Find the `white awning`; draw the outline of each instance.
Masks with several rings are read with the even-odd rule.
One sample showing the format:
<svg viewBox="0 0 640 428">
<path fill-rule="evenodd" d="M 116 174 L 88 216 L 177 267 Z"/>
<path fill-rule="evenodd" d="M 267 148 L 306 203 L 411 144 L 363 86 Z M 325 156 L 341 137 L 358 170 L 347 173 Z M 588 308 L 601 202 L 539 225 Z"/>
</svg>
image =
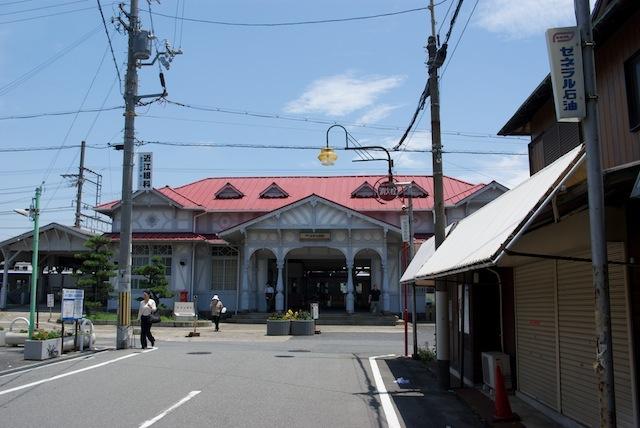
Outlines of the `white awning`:
<svg viewBox="0 0 640 428">
<path fill-rule="evenodd" d="M 503 254 L 505 249 L 509 248 L 537 215 L 551 200 L 565 182 L 584 161 L 584 150 L 582 144 L 563 156 L 519 185 L 460 221 L 438 249 L 418 270 L 415 276 L 415 280 L 431 279 L 473 269 L 495 265 Z"/>
<path fill-rule="evenodd" d="M 423 242 L 414 256 L 412 260 L 400 279 L 401 284 L 414 282 L 417 271 L 420 269 L 429 258 L 431 258 L 435 251 L 435 237 L 431 237 Z"/>
</svg>

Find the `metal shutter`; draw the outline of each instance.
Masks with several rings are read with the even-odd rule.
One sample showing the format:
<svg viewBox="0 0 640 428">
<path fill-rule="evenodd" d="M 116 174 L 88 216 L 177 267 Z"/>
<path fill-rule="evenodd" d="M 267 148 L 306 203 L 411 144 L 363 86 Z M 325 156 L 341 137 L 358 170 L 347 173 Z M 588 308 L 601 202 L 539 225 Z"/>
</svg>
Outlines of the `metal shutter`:
<svg viewBox="0 0 640 428">
<path fill-rule="evenodd" d="M 559 334 L 561 409 L 562 413 L 589 426 L 599 426 L 599 407 L 596 376 L 593 367 L 595 359 L 596 347 L 594 309 L 594 292 L 592 282 L 592 269 L 590 263 L 557 261 L 558 298 L 558 330 Z M 634 422 L 630 367 L 627 298 L 624 266 L 610 264 L 610 298 L 611 302 L 616 401 L 618 423 L 618 427 L 634 427 Z M 624 260 L 623 243 L 609 243 L 609 260 Z M 579 257 L 591 258 L 589 251 L 583 251 L 573 255 Z"/>
<path fill-rule="evenodd" d="M 543 261 L 514 268 L 515 298 L 516 302 L 517 352 L 517 369 L 519 390 L 554 409 L 558 409 L 557 378 L 555 291 L 555 261 Z"/>
</svg>

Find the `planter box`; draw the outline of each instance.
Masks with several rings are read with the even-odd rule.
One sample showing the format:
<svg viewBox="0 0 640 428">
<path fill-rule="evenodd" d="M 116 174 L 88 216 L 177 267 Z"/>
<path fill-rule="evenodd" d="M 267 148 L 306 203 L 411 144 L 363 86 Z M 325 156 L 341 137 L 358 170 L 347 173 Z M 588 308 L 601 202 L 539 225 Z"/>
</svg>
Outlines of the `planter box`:
<svg viewBox="0 0 640 428">
<path fill-rule="evenodd" d="M 26 340 L 24 347 L 24 360 L 43 360 L 53 358 L 61 355 L 62 345 L 62 338 L 55 338 L 57 339 L 39 340 Z"/>
<path fill-rule="evenodd" d="M 267 320 L 267 336 L 276 336 L 289 335 L 290 327 L 290 320 Z"/>
<path fill-rule="evenodd" d="M 306 335 L 315 335 L 315 324 L 314 320 L 291 320 L 291 334 L 295 336 Z"/>
</svg>

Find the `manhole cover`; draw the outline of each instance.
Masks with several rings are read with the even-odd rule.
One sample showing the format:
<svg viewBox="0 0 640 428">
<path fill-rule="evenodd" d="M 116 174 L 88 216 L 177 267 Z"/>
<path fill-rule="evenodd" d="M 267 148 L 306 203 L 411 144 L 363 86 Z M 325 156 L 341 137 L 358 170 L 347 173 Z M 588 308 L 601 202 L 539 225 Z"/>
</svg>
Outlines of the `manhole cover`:
<svg viewBox="0 0 640 428">
<path fill-rule="evenodd" d="M 186 354 L 191 355 L 207 355 L 212 353 L 213 352 L 203 351 L 197 351 L 193 352 L 189 352 Z"/>
<path fill-rule="evenodd" d="M 304 349 L 295 349 L 287 351 L 289 352 L 296 353 L 300 353 L 311 352 L 310 350 Z"/>
<path fill-rule="evenodd" d="M 275 355 L 275 357 L 280 358 L 292 358 L 295 356 L 289 355 Z"/>
</svg>

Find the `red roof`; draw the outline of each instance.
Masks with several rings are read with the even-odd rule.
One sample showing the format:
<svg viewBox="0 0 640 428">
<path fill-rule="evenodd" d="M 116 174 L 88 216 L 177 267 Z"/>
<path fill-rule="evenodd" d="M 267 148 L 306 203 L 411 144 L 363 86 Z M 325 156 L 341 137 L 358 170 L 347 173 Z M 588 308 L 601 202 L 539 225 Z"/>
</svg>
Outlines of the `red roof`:
<svg viewBox="0 0 640 428">
<path fill-rule="evenodd" d="M 216 234 L 203 234 L 188 232 L 133 232 L 132 237 L 133 241 L 173 241 L 196 242 L 207 242 L 213 244 L 226 244 L 226 241 L 219 239 Z M 113 241 L 119 241 L 119 233 L 106 233 L 102 236 L 109 238 Z"/>
<path fill-rule="evenodd" d="M 209 178 L 174 188 L 167 186 L 156 190 L 185 208 L 215 211 L 240 212 L 244 211 L 261 212 L 272 211 L 314 194 L 357 211 L 363 212 L 372 211 L 398 211 L 407 202 L 398 199 L 382 204 L 374 198 L 352 198 L 351 194 L 366 181 L 373 185 L 387 176 L 331 176 L 321 177 L 317 176 L 277 177 L 231 177 Z M 445 176 L 443 180 L 445 206 L 452 206 L 461 200 L 484 187 L 484 184 L 474 184 Z M 433 176 L 394 176 L 399 183 L 413 181 L 430 195 L 426 198 L 413 198 L 413 205 L 415 210 L 431 210 L 433 206 Z M 216 199 L 215 194 L 229 182 L 243 194 L 243 198 L 233 199 Z M 260 198 L 260 194 L 274 183 L 290 196 L 284 198 Z M 99 210 L 108 211 L 120 201 L 114 201 L 98 206 Z"/>
</svg>

